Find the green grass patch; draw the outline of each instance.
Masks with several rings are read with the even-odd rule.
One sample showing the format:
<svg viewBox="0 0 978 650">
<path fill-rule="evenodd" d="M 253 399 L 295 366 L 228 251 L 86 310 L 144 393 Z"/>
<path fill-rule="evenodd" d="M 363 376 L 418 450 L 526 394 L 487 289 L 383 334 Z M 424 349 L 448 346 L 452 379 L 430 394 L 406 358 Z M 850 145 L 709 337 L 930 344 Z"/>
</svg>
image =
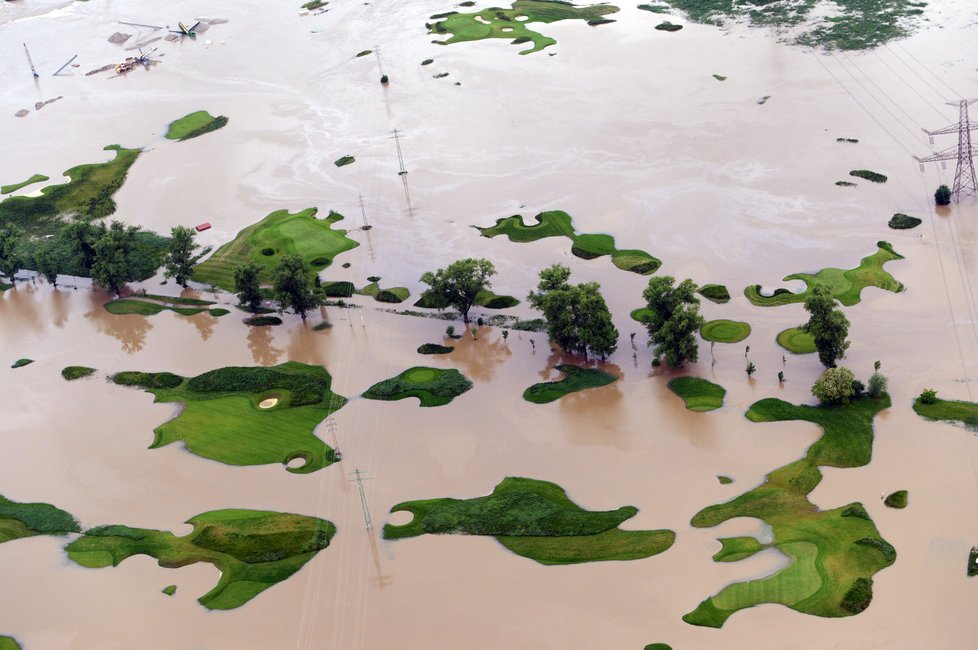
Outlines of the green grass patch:
<svg viewBox="0 0 978 650">
<path fill-rule="evenodd" d="M 136 314 L 146 316 L 150 316 L 158 314 L 166 310 L 173 311 L 181 315 L 188 316 L 194 315 L 207 310 L 201 307 L 179 307 L 164 305 L 135 298 L 126 298 L 108 301 L 104 304 L 104 308 L 112 314 L 121 315 L 125 315 Z"/>
<path fill-rule="evenodd" d="M 331 211 L 325 219 L 316 218 L 317 208 L 309 208 L 295 213 L 279 210 L 271 213 L 261 221 L 240 231 L 234 240 L 221 247 L 209 258 L 197 266 L 194 273 L 194 279 L 205 284 L 217 286 L 229 291 L 234 291 L 234 269 L 240 262 L 251 261 L 262 267 L 261 281 L 271 282 L 271 271 L 284 255 L 297 254 L 301 256 L 314 274 L 329 266 L 337 255 L 356 247 L 359 243 L 345 236 L 347 231 L 333 229 L 333 225 L 343 219 L 342 215 Z M 271 249 L 271 255 L 262 254 L 265 249 Z"/>
<path fill-rule="evenodd" d="M 408 369 L 397 376 L 380 382 L 370 387 L 362 396 L 368 399 L 391 401 L 417 396 L 422 407 L 433 407 L 447 404 L 473 387 L 473 383 L 455 369 L 440 369 L 420 366 Z"/>
<path fill-rule="evenodd" d="M 805 290 L 799 293 L 793 293 L 785 289 L 776 290 L 772 296 L 763 296 L 760 292 L 760 285 L 745 288 L 745 294 L 752 304 L 759 306 L 778 306 L 794 303 L 804 302 L 816 284 L 823 284 L 829 288 L 833 296 L 847 307 L 860 302 L 862 290 L 870 286 L 893 292 L 901 292 L 905 287 L 884 270 L 884 264 L 890 261 L 903 259 L 888 242 L 880 241 L 876 253 L 862 259 L 858 267 L 847 270 L 832 268 L 823 269 L 815 274 L 797 273 L 786 276 L 783 281 L 802 280 L 807 285 Z"/>
<path fill-rule="evenodd" d="M 168 130 L 165 136 L 167 139 L 183 141 L 197 137 L 221 128 L 228 123 L 228 118 L 224 116 L 214 117 L 206 111 L 201 110 L 189 114 L 169 124 Z"/>
<path fill-rule="evenodd" d="M 478 293 L 475 299 L 475 305 L 488 309 L 505 309 L 517 306 L 521 302 L 513 296 L 498 295 L 489 290 L 485 290 Z"/>
<path fill-rule="evenodd" d="M 717 477 L 718 481 L 721 485 L 725 485 L 732 484 L 733 480 L 731 477 L 723 475 L 718 475 Z"/>
<path fill-rule="evenodd" d="M 220 317 L 229 314 L 230 310 L 223 308 L 213 308 L 207 310 L 209 314 L 214 317 Z"/>
<path fill-rule="evenodd" d="M 713 74 L 712 77 L 717 80 L 722 82 L 723 81 L 727 80 L 728 77 L 726 76 L 721 75 L 717 74 Z"/>
<path fill-rule="evenodd" d="M 962 426 L 971 431 L 978 431 L 978 403 L 963 401 L 957 401 L 937 399 L 933 404 L 927 404 L 916 398 L 913 404 L 914 411 L 923 418 L 935 421 L 945 421 Z"/>
<path fill-rule="evenodd" d="M 286 464 L 299 457 L 306 462 L 300 467 L 287 467 L 290 472 L 309 473 L 327 466 L 334 461 L 334 451 L 312 433 L 317 425 L 345 404 L 345 398 L 330 391 L 331 377 L 325 368 L 292 362 L 270 367 L 230 367 L 213 370 L 187 380 L 171 373 L 118 373 L 111 378 L 117 384 L 141 387 L 155 395 L 155 402 L 178 402 L 184 405 L 183 410 L 173 419 L 156 428 L 151 450 L 180 440 L 195 455 L 231 465 Z M 270 408 L 261 408 L 262 401 L 275 398 L 279 401 Z"/>
<path fill-rule="evenodd" d="M 28 365 L 34 362 L 34 360 L 26 358 L 20 358 L 12 364 L 11 368 L 15 369 L 23 367 Z"/>
<path fill-rule="evenodd" d="M 655 26 L 655 29 L 661 31 L 673 32 L 681 30 L 683 28 L 682 25 L 673 24 L 669 21 L 664 21 L 659 24 Z"/>
<path fill-rule="evenodd" d="M 857 185 L 858 184 L 848 181 L 837 181 L 836 180 L 835 185 L 842 187 L 856 187 Z"/>
<path fill-rule="evenodd" d="M 837 142 L 840 143 L 855 144 L 859 142 L 859 140 L 854 138 L 845 138 L 841 137 L 836 139 Z"/>
<path fill-rule="evenodd" d="M 704 412 L 719 409 L 722 405 L 726 390 L 721 386 L 704 379 L 693 377 L 680 377 L 670 380 L 668 388 L 684 400 L 687 409 L 698 412 Z"/>
<path fill-rule="evenodd" d="M 344 281 L 335 281 L 331 282 L 322 282 L 322 287 L 325 297 L 344 298 L 352 297 L 352 296 L 356 290 L 352 282 Z"/>
<path fill-rule="evenodd" d="M 777 335 L 776 340 L 779 346 L 794 354 L 808 354 L 817 352 L 813 337 L 809 334 L 800 330 L 799 328 L 795 327 L 786 329 Z"/>
<path fill-rule="evenodd" d="M 42 188 L 40 197 L 16 196 L 0 201 L 0 225 L 12 223 L 31 236 L 54 235 L 62 225 L 61 215 L 70 215 L 86 221 L 103 218 L 115 213 L 116 205 L 112 197 L 123 185 L 129 169 L 141 153 L 141 149 L 126 149 L 118 145 L 109 145 L 103 150 L 115 152 L 115 158 L 104 163 L 84 164 L 73 167 L 63 172 L 71 181 Z"/>
<path fill-rule="evenodd" d="M 350 155 L 345 155 L 334 162 L 334 166 L 340 167 L 348 165 L 354 163 L 356 160 L 354 156 Z"/>
<path fill-rule="evenodd" d="M 356 58 L 362 57 L 371 54 L 373 51 L 369 49 L 358 52 L 356 55 Z"/>
<path fill-rule="evenodd" d="M 668 530 L 638 531 L 622 531 L 617 527 L 639 511 L 630 505 L 611 511 L 592 512 L 582 509 L 571 501 L 561 487 L 553 483 L 526 478 L 508 477 L 495 487 L 491 495 L 469 499 L 443 498 L 404 502 L 394 506 L 390 512 L 407 511 L 414 515 L 412 521 L 403 525 L 386 524 L 383 532 L 385 539 L 398 539 L 427 534 L 493 535 L 510 551 L 544 564 L 568 564 L 593 561 L 639 559 L 663 552 L 672 545 L 676 534 Z"/>
<path fill-rule="evenodd" d="M 906 507 L 908 502 L 908 490 L 899 490 L 889 495 L 885 498 L 884 503 L 887 507 L 898 509 L 902 509 Z"/>
<path fill-rule="evenodd" d="M 697 293 L 698 293 L 709 300 L 716 303 L 721 304 L 728 302 L 731 297 L 726 286 L 718 284 L 707 284 L 698 288 Z"/>
<path fill-rule="evenodd" d="M 619 12 L 618 7 L 603 4 L 579 7 L 559 0 L 515 0 L 511 9 L 492 7 L 473 13 L 448 13 L 434 16 L 443 19 L 428 25 L 432 33 L 451 36 L 437 43 L 446 45 L 461 42 L 481 40 L 488 38 L 498 38 L 523 42 L 532 42 L 532 47 L 521 51 L 524 55 L 539 51 L 557 42 L 553 39 L 527 28 L 528 23 L 549 23 L 565 20 L 584 20 L 590 22 L 600 20 L 602 16 Z"/>
<path fill-rule="evenodd" d="M 664 14 L 669 13 L 673 10 L 667 5 L 661 5 L 641 4 L 637 6 L 638 9 L 646 11 L 653 13 Z"/>
<path fill-rule="evenodd" d="M 325 6 L 330 3 L 323 0 L 311 0 L 301 5 L 301 8 L 312 11 L 320 8 Z"/>
<path fill-rule="evenodd" d="M 0 194 L 8 194 L 16 191 L 24 187 L 37 183 L 49 180 L 50 177 L 39 174 L 34 174 L 28 179 L 22 182 L 13 184 L 0 186 Z"/>
<path fill-rule="evenodd" d="M 21 646 L 13 637 L 7 636 L 0 636 L 0 650 L 22 650 Z"/>
<path fill-rule="evenodd" d="M 243 322 L 247 325 L 255 327 L 264 327 L 281 325 L 283 322 L 281 318 L 277 316 L 261 315 L 254 316 L 244 319 Z"/>
<path fill-rule="evenodd" d="M 810 447 L 804 457 L 770 473 L 762 484 L 732 500 L 705 508 L 691 519 L 693 527 L 714 527 L 730 519 L 741 517 L 759 518 L 771 527 L 774 547 L 790 559 L 789 566 L 767 577 L 729 585 L 682 618 L 690 624 L 720 628 L 734 612 L 763 603 L 779 603 L 800 612 L 825 617 L 849 616 L 864 610 L 871 599 L 871 575 L 895 562 L 897 552 L 883 539 L 862 504 L 855 503 L 830 510 L 820 510 L 807 497 L 822 479 L 821 465 L 844 468 L 864 466 L 872 459 L 873 417 L 891 404 L 888 397 L 873 399 L 863 397 L 835 407 L 796 405 L 776 399 L 764 399 L 752 405 L 745 416 L 753 422 L 804 420 L 819 425 L 823 435 Z M 735 561 L 755 552 L 759 544 L 743 538 L 725 539 L 716 561 Z"/>
<path fill-rule="evenodd" d="M 405 287 L 395 287 L 387 289 L 381 288 L 377 281 L 373 281 L 361 289 L 356 291 L 356 293 L 372 297 L 379 302 L 399 304 L 410 297 L 410 291 Z"/>
<path fill-rule="evenodd" d="M 520 215 L 499 219 L 493 227 L 477 227 L 482 235 L 490 238 L 500 235 L 506 235 L 510 241 L 521 243 L 533 242 L 544 238 L 562 236 L 569 238 L 572 243 L 571 253 L 583 259 L 591 259 L 609 255 L 616 266 L 621 269 L 645 275 L 653 274 L 661 264 L 660 260 L 643 251 L 634 249 L 620 250 L 616 248 L 614 237 L 604 234 L 578 234 L 573 227 L 570 215 L 562 211 L 549 211 L 535 215 L 536 224 L 526 225 Z"/>
<path fill-rule="evenodd" d="M 62 535 L 81 532 L 78 522 L 72 515 L 52 505 L 44 503 L 21 503 L 12 501 L 0 496 L 0 543 L 22 538 L 40 535 Z"/>
<path fill-rule="evenodd" d="M 749 323 L 724 319 L 706 321 L 700 330 L 700 334 L 705 340 L 726 343 L 736 343 L 745 339 L 752 332 Z"/>
<path fill-rule="evenodd" d="M 61 374 L 66 381 L 71 381 L 91 376 L 97 371 L 93 368 L 82 366 L 69 366 L 62 369 Z"/>
<path fill-rule="evenodd" d="M 870 170 L 854 170 L 850 172 L 850 176 L 861 178 L 876 183 L 883 183 L 887 182 L 888 178 L 887 176 Z"/>
<path fill-rule="evenodd" d="M 531 386 L 524 391 L 523 398 L 533 403 L 540 404 L 552 402 L 574 392 L 607 385 L 616 381 L 618 377 L 600 370 L 583 368 L 575 365 L 564 364 L 556 366 L 556 370 L 563 373 L 564 377 L 557 381 L 538 383 Z"/>
<path fill-rule="evenodd" d="M 174 596 L 177 590 L 177 585 L 168 585 L 161 590 L 162 593 L 168 596 Z"/>
<path fill-rule="evenodd" d="M 922 223 L 921 219 L 901 213 L 895 213 L 888 223 L 888 226 L 892 229 L 902 230 L 905 229 L 912 229 L 918 226 Z"/>
<path fill-rule="evenodd" d="M 754 537 L 746 536 L 737 536 L 739 537 L 719 538 L 722 548 L 711 558 L 716 562 L 735 562 L 752 556 L 769 546 L 762 543 Z"/>
<path fill-rule="evenodd" d="M 117 526 L 93 528 L 66 547 L 69 559 L 86 568 L 117 566 L 132 555 L 147 555 L 156 559 L 162 567 L 177 568 L 200 562 L 213 564 L 221 573 L 218 585 L 197 600 L 208 609 L 225 610 L 240 607 L 265 590 L 287 579 L 301 568 L 321 550 L 327 547 L 336 530 L 332 523 L 323 519 L 292 514 L 252 510 L 217 510 L 197 515 L 186 522 L 193 526 L 193 531 L 184 537 L 178 537 L 167 531 Z"/>
<path fill-rule="evenodd" d="M 454 350 L 454 346 L 445 346 L 433 343 L 424 343 L 416 349 L 419 354 L 431 355 L 436 354 L 448 354 Z"/>
<path fill-rule="evenodd" d="M 673 650 L 669 644 L 663 643 L 653 643 L 651 644 L 647 644 L 644 648 L 644 650 Z"/>
</svg>

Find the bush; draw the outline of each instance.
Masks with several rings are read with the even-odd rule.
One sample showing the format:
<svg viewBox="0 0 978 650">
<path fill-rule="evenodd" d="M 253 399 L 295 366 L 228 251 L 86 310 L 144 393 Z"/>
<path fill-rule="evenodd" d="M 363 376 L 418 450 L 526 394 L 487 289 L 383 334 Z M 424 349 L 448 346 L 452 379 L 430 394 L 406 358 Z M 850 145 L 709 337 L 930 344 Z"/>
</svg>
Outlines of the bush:
<svg viewBox="0 0 978 650">
<path fill-rule="evenodd" d="M 261 316 L 256 316 L 248 318 L 243 321 L 246 325 L 253 326 L 273 326 L 282 324 L 282 319 L 276 316 L 269 316 L 263 315 Z"/>
<path fill-rule="evenodd" d="M 879 550 L 887 562 L 891 562 L 895 561 L 897 554 L 895 548 L 888 542 L 880 538 L 867 537 L 856 540 L 855 544 L 870 546 Z"/>
<path fill-rule="evenodd" d="M 431 343 L 424 343 L 416 349 L 418 353 L 427 355 L 434 354 L 446 354 L 453 351 L 455 347 L 442 345 Z"/>
<path fill-rule="evenodd" d="M 885 376 L 878 372 L 874 372 L 872 376 L 869 378 L 867 392 L 870 398 L 879 398 L 886 392 L 888 381 Z"/>
<path fill-rule="evenodd" d="M 847 403 L 850 397 L 855 394 L 854 385 L 855 378 L 852 372 L 846 368 L 842 366 L 826 370 L 816 381 L 812 387 L 811 392 L 823 404 Z"/>
<path fill-rule="evenodd" d="M 698 289 L 698 293 L 704 297 L 716 303 L 724 303 L 729 301 L 731 297 L 727 289 L 724 285 L 714 284 L 708 284 L 702 286 Z"/>
<path fill-rule="evenodd" d="M 67 366 L 61 372 L 63 378 L 67 381 L 75 380 L 81 378 L 87 377 L 95 373 L 95 369 L 82 366 Z"/>
<path fill-rule="evenodd" d="M 857 177 L 877 183 L 887 183 L 888 177 L 882 174 L 868 170 L 854 170 L 850 172 L 851 176 Z"/>
<path fill-rule="evenodd" d="M 887 496 L 883 503 L 888 507 L 899 509 L 905 508 L 907 504 L 908 494 L 908 490 L 899 490 Z"/>
<path fill-rule="evenodd" d="M 940 206 L 950 205 L 951 197 L 952 196 L 950 188 L 946 185 L 942 185 L 935 191 L 935 203 Z"/>
<path fill-rule="evenodd" d="M 842 515 L 844 517 L 855 517 L 870 521 L 872 521 L 868 513 L 860 503 L 855 503 L 848 506 L 843 510 Z"/>
<path fill-rule="evenodd" d="M 860 397 L 865 390 L 865 385 L 861 380 L 855 379 L 852 383 L 853 392 L 855 397 Z"/>
<path fill-rule="evenodd" d="M 329 282 L 322 285 L 325 296 L 328 297 L 347 298 L 353 295 L 355 288 L 352 282 L 340 281 L 338 282 Z"/>
<path fill-rule="evenodd" d="M 935 404 L 938 400 L 937 391 L 933 389 L 924 389 L 920 395 L 919 399 L 922 404 Z"/>
<path fill-rule="evenodd" d="M 282 372 L 271 368 L 259 367 L 226 367 L 207 372 L 190 379 L 187 385 L 188 389 L 197 392 L 235 392 L 258 393 L 273 389 L 287 390 L 292 393 L 291 406 L 298 406 L 316 404 L 322 401 L 324 394 L 329 388 L 329 376 L 325 370 L 297 373 Z"/>
<path fill-rule="evenodd" d="M 111 376 L 109 380 L 118 385 L 138 387 L 146 389 L 152 389 L 156 388 L 163 389 L 175 388 L 183 382 L 183 377 L 170 372 L 150 373 L 134 371 L 124 371 Z"/>
<path fill-rule="evenodd" d="M 275 254 L 275 252 L 273 248 L 270 247 L 266 247 L 261 250 L 261 254 L 264 256 L 269 257 Z"/>
<path fill-rule="evenodd" d="M 853 614 L 857 614 L 865 610 L 869 605 L 872 599 L 872 588 L 873 582 L 871 578 L 860 577 L 855 580 L 853 584 L 844 596 L 839 606 L 844 610 Z"/>
<path fill-rule="evenodd" d="M 310 265 L 314 267 L 324 267 L 329 265 L 331 261 L 329 257 L 321 256 L 310 261 Z"/>
<path fill-rule="evenodd" d="M 923 223 L 921 219 L 900 213 L 895 213 L 888 223 L 888 226 L 893 229 L 911 229 L 916 227 Z"/>
</svg>

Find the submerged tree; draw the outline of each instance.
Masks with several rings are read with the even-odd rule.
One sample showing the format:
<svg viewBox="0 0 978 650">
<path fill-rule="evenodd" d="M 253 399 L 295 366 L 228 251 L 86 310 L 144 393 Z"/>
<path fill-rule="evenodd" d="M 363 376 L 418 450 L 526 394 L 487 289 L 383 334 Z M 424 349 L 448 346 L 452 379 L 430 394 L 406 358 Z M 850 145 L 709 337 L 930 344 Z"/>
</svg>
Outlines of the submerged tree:
<svg viewBox="0 0 978 650">
<path fill-rule="evenodd" d="M 424 273 L 419 280 L 430 286 L 421 294 L 421 300 L 428 305 L 440 309 L 451 307 L 458 309 L 465 323 L 469 322 L 468 314 L 479 293 L 492 287 L 489 278 L 496 273 L 494 266 L 489 260 L 466 258 L 452 263 L 444 269 Z"/>
<path fill-rule="evenodd" d="M 46 248 L 37 252 L 34 259 L 34 264 L 36 269 L 51 285 L 56 287 L 59 273 L 59 266 L 56 258 L 50 248 Z"/>
<path fill-rule="evenodd" d="M 546 321 L 548 337 L 567 352 L 581 354 L 586 358 L 589 354 L 602 359 L 616 351 L 619 334 L 612 321 L 610 312 L 600 291 L 600 285 L 595 282 L 573 285 L 568 282 L 570 274 L 568 267 L 556 264 L 541 271 L 537 291 L 528 294 L 528 301 L 532 307 L 541 311 Z"/>
<path fill-rule="evenodd" d="M 321 296 L 314 291 L 313 283 L 310 277 L 309 269 L 300 255 L 292 254 L 283 257 L 273 271 L 273 288 L 275 299 L 279 304 L 279 310 L 290 309 L 305 320 L 308 311 L 322 304 Z"/>
<path fill-rule="evenodd" d="M 136 279 L 136 271 L 132 254 L 133 245 L 138 228 L 134 226 L 126 226 L 120 222 L 114 220 L 110 226 L 98 240 L 94 243 L 92 264 L 90 269 L 92 281 L 97 285 L 114 294 L 119 294 L 125 283 Z"/>
<path fill-rule="evenodd" d="M 21 267 L 21 261 L 16 249 L 22 238 L 22 233 L 15 225 L 9 224 L 0 229 L 0 275 L 6 276 L 12 282 L 14 282 L 16 271 Z"/>
<path fill-rule="evenodd" d="M 649 345 L 653 347 L 654 359 L 664 355 L 667 366 L 675 368 L 681 367 L 686 361 L 694 362 L 698 361 L 698 344 L 696 340 L 696 332 L 704 325 L 704 320 L 699 313 L 699 300 L 695 294 L 697 287 L 689 278 L 675 286 L 675 277 L 669 276 L 650 278 L 649 284 L 643 293 L 648 313 L 642 318 L 649 334 Z"/>
<path fill-rule="evenodd" d="M 939 206 L 945 206 L 950 204 L 952 196 L 952 193 L 950 189 L 947 185 L 940 185 L 935 194 L 935 203 Z"/>
<path fill-rule="evenodd" d="M 833 367 L 826 370 L 815 382 L 811 389 L 812 393 L 823 404 L 834 404 L 848 402 L 849 398 L 857 394 L 854 385 L 855 379 L 854 374 L 848 369 L 844 367 Z"/>
<path fill-rule="evenodd" d="M 80 257 L 80 267 L 86 272 L 90 273 L 95 257 L 95 243 L 107 233 L 107 228 L 104 223 L 94 224 L 82 221 L 74 221 L 65 227 L 65 239 L 70 243 L 71 249 L 76 256 Z"/>
<path fill-rule="evenodd" d="M 234 275 L 235 291 L 241 305 L 245 306 L 250 311 L 255 312 L 261 304 L 262 300 L 259 278 L 261 271 L 261 267 L 251 261 L 237 266 L 234 270 Z"/>
<path fill-rule="evenodd" d="M 194 240 L 197 232 L 192 229 L 182 226 L 176 226 L 171 229 L 171 238 L 166 248 L 164 259 L 164 274 L 166 278 L 173 278 L 177 283 L 185 288 L 194 268 L 194 251 L 200 247 Z"/>
<path fill-rule="evenodd" d="M 811 293 L 803 305 L 810 315 L 809 321 L 798 329 L 813 336 L 820 362 L 827 368 L 835 367 L 837 360 L 845 357 L 845 353 L 849 346 L 847 339 L 849 322 L 843 313 L 837 309 L 837 301 L 832 295 L 830 290 L 826 285 L 817 284 L 813 288 Z"/>
</svg>

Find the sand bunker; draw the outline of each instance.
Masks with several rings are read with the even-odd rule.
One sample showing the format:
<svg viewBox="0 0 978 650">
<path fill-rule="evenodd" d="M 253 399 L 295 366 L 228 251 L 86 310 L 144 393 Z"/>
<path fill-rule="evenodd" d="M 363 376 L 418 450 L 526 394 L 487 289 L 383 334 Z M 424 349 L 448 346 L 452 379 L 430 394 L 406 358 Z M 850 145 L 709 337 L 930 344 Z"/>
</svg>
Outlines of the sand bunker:
<svg viewBox="0 0 978 650">
<path fill-rule="evenodd" d="M 259 404 L 259 408 L 264 409 L 269 409 L 277 405 L 278 401 L 278 398 L 269 398 L 264 400 Z"/>
</svg>

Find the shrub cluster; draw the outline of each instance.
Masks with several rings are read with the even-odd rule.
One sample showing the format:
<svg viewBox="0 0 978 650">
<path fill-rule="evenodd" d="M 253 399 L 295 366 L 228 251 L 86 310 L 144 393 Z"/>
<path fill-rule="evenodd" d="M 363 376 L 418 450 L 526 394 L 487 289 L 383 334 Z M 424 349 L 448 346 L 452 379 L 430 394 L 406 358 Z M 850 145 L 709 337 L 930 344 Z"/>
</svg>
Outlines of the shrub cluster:
<svg viewBox="0 0 978 650">
<path fill-rule="evenodd" d="M 150 373 L 135 371 L 123 371 L 111 376 L 110 379 L 113 383 L 120 385 L 138 387 L 145 389 L 166 389 L 175 388 L 183 382 L 184 378 L 178 375 L 168 372 Z"/>
<path fill-rule="evenodd" d="M 300 406 L 320 403 L 329 387 L 329 376 L 324 370 L 320 372 L 286 373 L 271 368 L 257 367 L 226 367 L 207 372 L 190 379 L 187 384 L 188 389 L 197 392 L 236 392 L 259 393 L 274 389 L 289 390 L 292 394 L 291 406 Z"/>
</svg>

